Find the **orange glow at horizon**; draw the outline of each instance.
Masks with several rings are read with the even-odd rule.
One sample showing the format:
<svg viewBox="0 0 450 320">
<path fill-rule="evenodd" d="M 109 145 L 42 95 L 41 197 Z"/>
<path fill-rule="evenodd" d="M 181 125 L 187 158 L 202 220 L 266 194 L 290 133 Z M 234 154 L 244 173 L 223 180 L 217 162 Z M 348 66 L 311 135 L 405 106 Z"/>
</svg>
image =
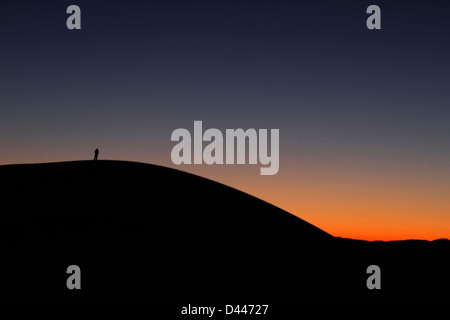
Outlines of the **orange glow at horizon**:
<svg viewBox="0 0 450 320">
<path fill-rule="evenodd" d="M 352 165 L 348 163 L 334 163 L 330 166 L 327 162 L 281 159 L 279 173 L 273 176 L 260 176 L 259 171 L 260 166 L 238 165 L 173 165 L 167 158 L 168 152 L 156 152 L 152 159 L 148 159 L 148 152 L 143 148 L 141 154 L 135 153 L 132 158 L 129 153 L 125 159 L 119 154 L 105 152 L 105 148 L 100 148 L 100 159 L 126 160 L 156 164 L 195 174 L 227 185 L 261 199 L 303 219 L 333 236 L 373 241 L 378 240 L 384 241 L 414 239 L 433 240 L 441 238 L 450 239 L 450 172 L 444 168 L 427 164 L 421 167 L 414 163 L 401 162 L 369 168 L 370 164 L 357 162 Z M 28 163 L 78 160 L 81 152 L 72 150 L 60 158 L 50 152 L 41 158 L 30 159 L 26 157 L 9 160 L 2 163 Z M 85 160 L 93 156 L 93 148 L 91 153 L 86 152 Z"/>
<path fill-rule="evenodd" d="M 261 199 L 299 217 L 332 235 L 339 237 L 373 241 L 378 240 L 384 241 L 414 239 L 431 240 L 442 238 L 450 239 L 450 178 L 449 174 L 432 177 L 424 173 L 408 174 L 410 167 L 402 171 L 384 173 L 350 170 L 339 173 L 323 172 L 319 174 L 306 174 L 300 170 L 291 169 L 274 176 L 258 176 L 259 168 L 253 167 L 251 171 L 247 168 L 235 166 L 220 171 L 213 167 L 197 166 L 170 166 L 178 169 L 190 172 L 223 183 Z"/>
</svg>

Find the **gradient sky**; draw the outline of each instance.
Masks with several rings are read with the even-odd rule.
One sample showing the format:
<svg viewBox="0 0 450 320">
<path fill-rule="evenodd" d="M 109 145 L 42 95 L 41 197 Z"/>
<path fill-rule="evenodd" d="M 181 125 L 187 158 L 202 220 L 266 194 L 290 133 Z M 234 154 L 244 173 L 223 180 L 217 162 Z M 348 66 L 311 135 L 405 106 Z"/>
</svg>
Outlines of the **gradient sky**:
<svg viewBox="0 0 450 320">
<path fill-rule="evenodd" d="M 205 176 L 257 196 L 298 216 L 335 236 L 373 240 L 450 238 L 450 26 L 448 1 L 311 1 L 308 5 L 302 1 L 227 0 L 207 1 L 81 1 L 35 1 L 7 0 L 0 4 L 0 164 L 64 161 L 93 158 L 94 148 L 100 148 L 100 159 L 120 159 L 160 164 Z M 171 132 L 179 127 L 193 130 L 193 120 L 202 120 L 204 128 L 280 128 L 280 170 L 276 176 L 259 176 L 259 165 L 186 165 L 177 167 L 171 163 Z M 382 29 L 371 31 L 366 28 L 366 9 L 371 3 L 381 6 Z M 82 13 L 82 30 L 68 30 L 66 8 L 72 4 L 80 5 Z"/>
</svg>

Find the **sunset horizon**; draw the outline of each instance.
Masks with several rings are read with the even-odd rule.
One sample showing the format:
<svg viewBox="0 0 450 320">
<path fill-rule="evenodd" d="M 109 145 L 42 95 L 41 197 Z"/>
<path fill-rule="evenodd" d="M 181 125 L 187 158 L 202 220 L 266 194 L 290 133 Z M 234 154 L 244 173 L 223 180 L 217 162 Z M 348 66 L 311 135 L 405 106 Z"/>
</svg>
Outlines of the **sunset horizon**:
<svg viewBox="0 0 450 320">
<path fill-rule="evenodd" d="M 431 241 L 450 238 L 446 232 L 448 226 L 446 221 L 427 221 L 423 218 L 428 211 L 412 210 L 406 212 L 404 206 L 396 204 L 399 199 L 392 195 L 385 201 L 382 197 L 372 199 L 373 203 L 366 200 L 362 203 L 358 201 L 353 201 L 351 197 L 345 201 L 340 201 L 336 205 L 337 195 L 329 193 L 328 188 L 322 192 L 327 192 L 328 201 L 313 200 L 312 196 L 320 197 L 322 193 L 313 193 L 307 190 L 306 185 L 295 190 L 282 185 L 284 181 L 271 182 L 271 185 L 261 183 L 266 179 L 262 178 L 260 182 L 252 183 L 258 174 L 256 166 L 244 165 L 240 173 L 246 176 L 233 180 L 228 173 L 217 174 L 217 170 L 210 166 L 202 165 L 197 166 L 179 165 L 138 161 L 133 159 L 103 158 L 100 152 L 100 160 L 135 162 L 157 165 L 182 171 L 221 183 L 260 199 L 308 222 L 335 237 L 369 241 L 385 241 L 424 240 Z M 2 163 L 1 165 L 11 165 L 68 162 L 77 161 L 90 161 L 91 159 L 74 158 L 55 161 L 51 159 L 42 158 L 39 162 Z M 415 198 L 403 194 L 403 198 L 414 199 Z M 406 209 L 415 204 L 408 203 Z M 233 168 L 223 170 L 232 172 Z M 300 193 L 297 201 L 296 193 Z M 421 202 L 424 198 L 415 200 Z M 403 219 L 402 216 L 409 216 Z M 102 150 L 107 154 L 107 150 Z M 415 220 L 410 219 L 415 216 Z"/>
</svg>

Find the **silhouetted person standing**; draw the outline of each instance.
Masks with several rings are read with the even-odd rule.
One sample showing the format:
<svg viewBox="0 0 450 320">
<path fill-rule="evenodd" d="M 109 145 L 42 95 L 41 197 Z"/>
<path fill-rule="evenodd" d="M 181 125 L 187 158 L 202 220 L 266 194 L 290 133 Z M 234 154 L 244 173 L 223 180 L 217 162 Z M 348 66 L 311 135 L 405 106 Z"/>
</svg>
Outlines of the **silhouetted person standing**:
<svg viewBox="0 0 450 320">
<path fill-rule="evenodd" d="M 94 161 L 99 159 L 98 158 L 99 151 L 97 147 L 95 151 L 94 153 L 95 153 L 94 157 Z"/>
</svg>

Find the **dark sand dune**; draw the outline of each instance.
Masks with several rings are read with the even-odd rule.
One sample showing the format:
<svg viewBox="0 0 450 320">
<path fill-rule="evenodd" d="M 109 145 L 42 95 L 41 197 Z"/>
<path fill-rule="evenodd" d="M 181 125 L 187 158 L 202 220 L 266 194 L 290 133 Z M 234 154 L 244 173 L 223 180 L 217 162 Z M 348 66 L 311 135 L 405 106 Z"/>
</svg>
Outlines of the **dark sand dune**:
<svg viewBox="0 0 450 320">
<path fill-rule="evenodd" d="M 254 298 L 278 299 L 321 298 L 328 299 L 353 298 L 449 298 L 449 240 L 427 241 L 369 242 L 337 238 L 298 218 L 265 202 L 229 187 L 194 175 L 154 165 L 115 161 L 78 161 L 61 163 L 0 166 L 0 192 L 1 196 L 0 219 L 0 243 L 2 250 L 2 283 L 0 293 L 2 297 L 57 298 L 142 298 L 165 299 L 231 299 Z M 66 289 L 66 268 L 71 264 L 80 265 L 82 273 L 82 290 L 73 291 Z M 372 264 L 380 265 L 382 272 L 382 290 L 368 290 L 366 286 L 366 268 Z"/>
</svg>

